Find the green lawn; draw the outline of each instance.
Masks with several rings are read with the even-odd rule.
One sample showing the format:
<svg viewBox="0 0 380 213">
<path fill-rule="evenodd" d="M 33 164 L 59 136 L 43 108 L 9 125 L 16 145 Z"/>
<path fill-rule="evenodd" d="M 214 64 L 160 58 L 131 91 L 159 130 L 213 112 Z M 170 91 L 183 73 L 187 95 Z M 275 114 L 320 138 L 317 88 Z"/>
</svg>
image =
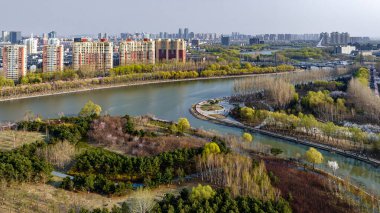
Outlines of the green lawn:
<svg viewBox="0 0 380 213">
<path fill-rule="evenodd" d="M 6 130 L 4 131 L 0 131 L 0 150 L 12 150 L 10 149 L 16 148 L 25 144 L 33 143 L 33 142 L 45 139 L 45 135 L 42 134 L 38 132 L 15 131 L 11 130 Z"/>
</svg>

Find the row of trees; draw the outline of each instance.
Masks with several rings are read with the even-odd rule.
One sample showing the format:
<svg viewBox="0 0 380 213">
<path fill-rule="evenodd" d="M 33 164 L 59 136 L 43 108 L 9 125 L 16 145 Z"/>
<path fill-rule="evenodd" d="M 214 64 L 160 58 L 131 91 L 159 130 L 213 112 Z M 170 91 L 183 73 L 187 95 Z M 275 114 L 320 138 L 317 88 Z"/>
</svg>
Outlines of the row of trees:
<svg viewBox="0 0 380 213">
<path fill-rule="evenodd" d="M 35 84 L 31 84 L 12 86 L 0 87 L 0 97 L 17 96 L 21 95 L 38 94 L 43 94 L 50 93 L 56 91 L 63 91 L 82 88 L 93 88 L 99 86 L 109 85 L 114 84 L 121 84 L 134 82 L 139 81 L 156 80 L 175 79 L 179 79 L 194 78 L 198 77 L 198 72 L 194 71 L 159 71 L 151 73 L 136 73 L 117 76 L 102 77 L 96 78 L 76 79 L 65 81 L 61 80 L 49 82 L 44 82 Z"/>
<path fill-rule="evenodd" d="M 294 60 L 304 60 L 315 59 L 313 60 L 327 59 L 329 58 L 329 54 L 323 51 L 322 49 L 318 48 L 303 48 L 301 49 L 288 49 L 275 53 L 277 54 L 281 57 L 283 57 L 288 58 Z"/>
<path fill-rule="evenodd" d="M 194 188 L 190 191 L 184 188 L 177 197 L 171 194 L 167 194 L 162 201 L 158 202 L 157 205 L 149 212 L 155 212 L 159 213 L 164 212 L 184 212 L 188 213 L 205 212 L 213 213 L 216 212 L 233 212 L 237 213 L 242 212 L 262 212 L 273 213 L 277 212 L 288 213 L 292 212 L 288 202 L 282 199 L 275 201 L 271 200 L 263 201 L 256 197 L 246 196 L 233 196 L 228 188 L 222 188 L 215 190 L 208 186 L 200 186 Z"/>
<path fill-rule="evenodd" d="M 372 144 L 375 148 L 380 142 L 380 135 L 370 134 L 358 128 L 352 127 L 344 127 L 336 125 L 331 122 L 324 123 L 319 121 L 312 115 L 305 115 L 301 113 L 297 116 L 292 114 L 288 114 L 281 112 L 271 112 L 264 110 L 256 110 L 246 107 L 237 109 L 234 113 L 238 118 L 250 124 L 257 124 L 257 122 L 264 122 L 265 128 L 276 131 L 279 131 L 284 134 L 289 135 L 294 135 L 299 136 L 306 135 L 312 140 L 322 141 L 329 144 L 345 149 L 362 150 L 365 148 L 365 144 Z"/>
<path fill-rule="evenodd" d="M 109 179 L 102 175 L 95 175 L 91 174 L 89 175 L 78 175 L 73 178 L 67 177 L 63 180 L 60 186 L 61 188 L 72 191 L 81 191 L 92 192 L 107 195 L 119 196 L 127 194 L 127 190 L 132 190 L 133 188 L 132 183 L 125 183 L 121 181 L 114 181 Z"/>
<path fill-rule="evenodd" d="M 250 64 L 246 64 L 241 68 L 231 68 L 231 67 L 227 65 L 223 66 L 217 66 L 214 64 L 210 66 L 210 69 L 203 70 L 200 75 L 203 77 L 221 76 L 232 75 L 252 74 L 269 73 L 284 72 L 289 71 L 293 71 L 296 69 L 292 66 L 288 65 L 280 65 L 276 67 L 263 67 L 251 66 Z"/>
<path fill-rule="evenodd" d="M 45 120 L 43 121 L 38 119 L 34 120 L 27 120 L 19 122 L 17 127 L 19 130 L 30 131 L 36 131 L 40 132 L 47 133 L 47 137 L 52 144 L 59 141 L 68 141 L 74 144 L 78 142 L 81 139 L 87 136 L 87 133 L 90 127 L 91 122 L 98 116 L 94 114 L 92 116 L 80 117 L 82 116 L 76 117 L 63 117 L 58 120 Z"/>
<path fill-rule="evenodd" d="M 153 186 L 164 183 L 169 183 L 176 177 L 182 178 L 186 175 L 193 174 L 195 171 L 195 156 L 201 153 L 203 149 L 186 149 L 176 150 L 172 152 L 165 152 L 156 156 L 148 157 L 130 157 L 99 149 L 88 150 L 79 156 L 69 173 L 76 176 L 81 175 L 83 176 L 91 174 L 98 175 L 102 175 L 107 178 L 113 180 L 144 182 L 145 185 Z"/>
</svg>

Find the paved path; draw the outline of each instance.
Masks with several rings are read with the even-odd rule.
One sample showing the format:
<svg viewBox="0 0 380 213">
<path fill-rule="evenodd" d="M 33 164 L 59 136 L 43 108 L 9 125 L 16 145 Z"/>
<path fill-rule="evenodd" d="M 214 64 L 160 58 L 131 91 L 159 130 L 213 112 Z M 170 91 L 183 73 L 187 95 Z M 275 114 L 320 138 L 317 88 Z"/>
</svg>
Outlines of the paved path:
<svg viewBox="0 0 380 213">
<path fill-rule="evenodd" d="M 289 141 L 324 150 L 337 153 L 343 156 L 353 158 L 370 164 L 376 167 L 380 167 L 380 161 L 375 159 L 360 155 L 353 152 L 347 151 L 330 146 L 322 144 L 312 142 L 305 140 L 301 140 L 296 138 L 275 133 L 265 130 L 254 127 L 247 126 L 231 118 L 227 117 L 223 119 L 218 119 L 209 115 L 213 114 L 217 114 L 221 110 L 215 111 L 211 111 L 205 112 L 199 107 L 207 101 L 203 101 L 195 105 L 195 107 L 190 110 L 192 114 L 200 119 L 207 120 L 218 124 L 225 125 L 255 132 Z M 226 106 L 224 105 L 228 104 L 225 100 L 221 105 Z M 232 107 L 231 105 L 229 109 Z"/>
</svg>

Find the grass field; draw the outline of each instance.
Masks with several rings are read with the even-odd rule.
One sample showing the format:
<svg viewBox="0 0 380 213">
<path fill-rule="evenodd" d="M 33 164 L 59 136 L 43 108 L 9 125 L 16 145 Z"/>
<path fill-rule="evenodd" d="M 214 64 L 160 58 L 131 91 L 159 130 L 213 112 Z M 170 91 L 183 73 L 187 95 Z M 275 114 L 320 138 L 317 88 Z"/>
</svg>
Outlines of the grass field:
<svg viewBox="0 0 380 213">
<path fill-rule="evenodd" d="M 19 213 L 17 212 L 28 213 L 49 213 L 68 212 L 69 209 L 83 207 L 88 209 L 99 208 L 106 208 L 110 209 L 115 205 L 120 205 L 124 202 L 129 203 L 131 198 L 134 196 L 133 192 L 121 197 L 110 197 L 102 196 L 98 194 L 82 192 L 72 192 L 61 189 L 48 184 L 31 184 L 27 183 L 15 184 L 7 184 L 3 182 L 0 182 L 0 212 Z M 178 195 L 181 189 L 186 188 L 190 188 L 197 185 L 194 183 L 186 183 L 180 186 L 176 185 L 167 185 L 151 190 L 157 200 L 161 200 L 165 193 L 172 193 Z M 57 180 L 52 180 L 59 182 L 58 177 Z"/>
<path fill-rule="evenodd" d="M 0 131 L 0 150 L 10 150 L 26 144 L 32 143 L 39 140 L 44 140 L 44 135 L 40 133 L 36 132 L 16 131 L 10 130 L 6 130 L 4 131 Z"/>
</svg>

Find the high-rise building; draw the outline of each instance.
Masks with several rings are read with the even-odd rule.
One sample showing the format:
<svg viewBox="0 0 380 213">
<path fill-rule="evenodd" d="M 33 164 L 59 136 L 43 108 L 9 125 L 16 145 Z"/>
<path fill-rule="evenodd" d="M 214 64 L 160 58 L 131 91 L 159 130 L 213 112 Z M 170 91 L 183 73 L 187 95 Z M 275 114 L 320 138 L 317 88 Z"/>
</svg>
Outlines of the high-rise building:
<svg viewBox="0 0 380 213">
<path fill-rule="evenodd" d="M 125 65 L 135 63 L 139 63 L 154 64 L 155 62 L 155 41 L 154 41 L 150 39 L 144 39 L 141 41 L 134 41 L 130 39 L 127 40 L 122 42 L 120 42 L 119 51 L 119 64 L 121 65 Z"/>
<path fill-rule="evenodd" d="M 3 63 L 3 68 L 5 75 L 6 79 L 11 79 L 15 81 L 18 81 L 20 77 L 24 76 L 26 75 L 27 65 L 26 47 L 23 45 L 7 45 L 2 48 L 3 54 L 2 53 Z"/>
<path fill-rule="evenodd" d="M 350 43 L 350 34 L 346 32 L 342 33 L 341 32 L 340 39 L 340 44 L 344 44 L 345 45 L 349 43 Z"/>
<path fill-rule="evenodd" d="M 332 32 L 330 35 L 330 43 L 333 44 L 340 44 L 340 36 L 339 32 Z"/>
<path fill-rule="evenodd" d="M 285 34 L 278 34 L 277 36 L 277 40 L 281 41 L 285 41 Z"/>
<path fill-rule="evenodd" d="M 329 34 L 330 33 L 324 32 L 320 34 L 320 38 L 322 41 L 322 45 L 326 45 L 330 43 L 330 38 Z"/>
<path fill-rule="evenodd" d="M 113 68 L 113 43 L 108 41 L 107 39 L 102 39 L 99 41 L 90 41 L 86 38 L 75 38 L 73 45 L 73 69 L 76 70 L 84 69 L 92 71 L 107 71 Z"/>
<path fill-rule="evenodd" d="M 269 36 L 269 40 L 272 41 L 276 41 L 277 37 L 277 35 L 275 34 L 270 34 Z"/>
<path fill-rule="evenodd" d="M 291 41 L 292 39 L 292 35 L 290 34 L 285 34 L 285 40 L 287 41 Z"/>
<path fill-rule="evenodd" d="M 249 44 L 251 45 L 260 44 L 260 39 L 256 37 L 252 38 L 249 39 Z"/>
<path fill-rule="evenodd" d="M 49 39 L 53 38 L 57 38 L 57 32 L 56 31 L 52 31 L 48 33 L 48 37 Z"/>
<path fill-rule="evenodd" d="M 157 61 L 169 61 L 173 60 L 179 62 L 186 62 L 186 43 L 184 40 L 180 39 L 175 40 L 167 39 L 159 39 L 155 41 L 155 48 L 156 54 L 155 56 Z"/>
<path fill-rule="evenodd" d="M 61 46 L 59 39 L 55 38 L 52 38 L 48 40 L 48 44 L 44 46 L 43 47 L 43 72 L 48 72 L 63 71 L 64 55 L 63 56 L 64 49 L 62 44 Z"/>
<path fill-rule="evenodd" d="M 10 40 L 9 36 L 9 32 L 7 31 L 2 31 L 2 42 L 9 42 Z"/>
<path fill-rule="evenodd" d="M 19 44 L 22 39 L 21 34 L 21 32 L 19 31 L 10 31 L 9 34 L 9 41 L 13 44 Z"/>
<path fill-rule="evenodd" d="M 42 36 L 42 38 L 40 42 L 41 45 L 47 45 L 48 41 L 48 35 L 45 33 L 43 33 Z"/>
<path fill-rule="evenodd" d="M 177 37 L 179 39 L 183 38 L 183 32 L 182 28 L 179 28 L 178 34 Z"/>
<path fill-rule="evenodd" d="M 184 29 L 184 34 L 183 38 L 185 39 L 189 39 L 189 29 L 187 28 Z"/>
<path fill-rule="evenodd" d="M 228 36 L 222 36 L 221 39 L 221 44 L 225 46 L 229 46 L 230 44 L 230 37 Z"/>
<path fill-rule="evenodd" d="M 31 54 L 36 54 L 37 52 L 38 39 L 34 38 L 33 37 L 33 33 L 30 38 L 24 40 L 24 44 L 26 47 L 26 51 L 28 55 Z"/>
</svg>

